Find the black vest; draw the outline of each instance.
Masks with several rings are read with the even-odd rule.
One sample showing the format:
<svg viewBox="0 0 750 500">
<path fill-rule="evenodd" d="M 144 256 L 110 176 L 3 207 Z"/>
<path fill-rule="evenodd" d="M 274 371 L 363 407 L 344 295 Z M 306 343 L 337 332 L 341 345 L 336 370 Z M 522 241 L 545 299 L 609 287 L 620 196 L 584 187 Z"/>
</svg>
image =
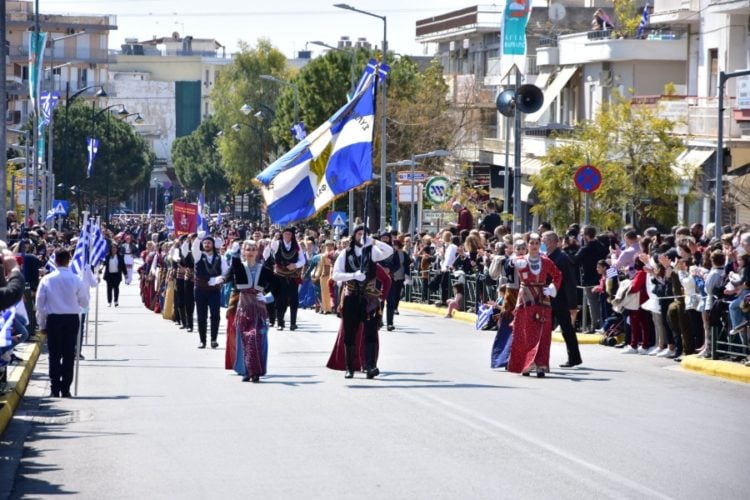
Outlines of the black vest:
<svg viewBox="0 0 750 500">
<path fill-rule="evenodd" d="M 351 248 L 346 250 L 346 256 L 345 269 L 347 273 L 352 273 L 361 270 L 364 272 L 368 281 L 375 278 L 376 274 L 376 269 L 375 264 L 372 259 L 372 246 L 363 247 L 361 257 L 356 256 L 354 249 Z M 362 259 L 364 259 L 364 263 L 362 263 Z"/>
<path fill-rule="evenodd" d="M 283 268 L 289 264 L 296 264 L 299 257 L 299 246 L 293 241 L 292 246 L 290 253 L 287 253 L 287 257 L 284 257 L 284 253 L 286 253 L 283 240 L 279 240 L 279 246 L 274 256 L 275 263 Z"/>
<path fill-rule="evenodd" d="M 249 281 L 247 272 L 239 257 L 232 257 L 230 267 L 230 277 L 235 285 L 246 285 Z M 256 285 L 265 290 L 269 289 L 273 276 L 273 271 L 264 265 L 261 265 L 260 272 Z"/>
<path fill-rule="evenodd" d="M 214 253 L 213 263 L 209 265 L 206 255 L 202 254 L 195 266 L 195 277 L 200 279 L 207 280 L 212 277 L 216 277 L 221 275 L 221 261 L 222 257 L 218 254 Z"/>
</svg>

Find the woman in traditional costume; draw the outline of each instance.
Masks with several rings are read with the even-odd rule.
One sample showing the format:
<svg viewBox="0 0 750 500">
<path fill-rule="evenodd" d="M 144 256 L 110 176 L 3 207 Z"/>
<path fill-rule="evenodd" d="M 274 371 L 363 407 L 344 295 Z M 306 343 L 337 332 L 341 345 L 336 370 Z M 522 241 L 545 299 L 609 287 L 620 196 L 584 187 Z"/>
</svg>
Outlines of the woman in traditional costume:
<svg viewBox="0 0 750 500">
<path fill-rule="evenodd" d="M 508 368 L 510 372 L 521 373 L 527 377 L 533 369 L 541 379 L 549 371 L 549 361 L 551 342 L 552 320 L 551 298 L 555 296 L 561 284 L 562 274 L 552 261 L 540 253 L 541 240 L 538 234 L 533 233 L 529 236 L 528 247 L 528 255 L 514 260 L 515 278 L 520 285 L 513 323 L 513 338 Z"/>
</svg>

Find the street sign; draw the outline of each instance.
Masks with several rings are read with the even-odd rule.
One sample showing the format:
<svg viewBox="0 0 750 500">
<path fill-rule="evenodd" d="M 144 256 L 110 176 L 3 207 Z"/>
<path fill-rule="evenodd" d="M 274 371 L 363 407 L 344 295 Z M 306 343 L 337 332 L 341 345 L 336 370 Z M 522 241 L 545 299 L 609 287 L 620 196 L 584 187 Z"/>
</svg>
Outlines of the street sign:
<svg viewBox="0 0 750 500">
<path fill-rule="evenodd" d="M 422 171 L 416 171 L 412 172 L 409 170 L 397 172 L 397 182 L 411 182 L 413 177 L 414 182 L 422 182 L 426 181 L 427 177 L 426 172 Z"/>
<path fill-rule="evenodd" d="M 441 176 L 437 176 L 429 179 L 425 186 L 425 193 L 429 201 L 436 204 L 443 203 L 449 200 L 452 192 L 452 187 L 448 178 Z"/>
<path fill-rule="evenodd" d="M 335 227 L 347 227 L 347 216 L 345 212 L 333 211 L 328 211 L 326 219 L 329 224 Z"/>
<path fill-rule="evenodd" d="M 52 211 L 53 209 L 55 215 L 67 215 L 69 212 L 69 202 L 65 200 L 53 200 L 52 207 Z"/>
<path fill-rule="evenodd" d="M 419 187 L 418 183 L 412 186 L 412 182 L 407 184 L 398 184 L 397 187 L 398 202 L 408 204 L 413 202 L 417 204 L 419 197 Z M 414 198 L 412 201 L 412 190 L 414 194 Z"/>
<path fill-rule="evenodd" d="M 449 219 L 453 214 L 449 212 L 446 212 L 438 210 L 423 210 L 422 216 L 424 221 L 427 222 L 445 221 Z"/>
<path fill-rule="evenodd" d="M 602 180 L 601 172 L 593 165 L 583 165 L 577 169 L 574 175 L 574 182 L 579 191 L 586 193 L 591 193 L 595 191 L 600 187 Z"/>
</svg>

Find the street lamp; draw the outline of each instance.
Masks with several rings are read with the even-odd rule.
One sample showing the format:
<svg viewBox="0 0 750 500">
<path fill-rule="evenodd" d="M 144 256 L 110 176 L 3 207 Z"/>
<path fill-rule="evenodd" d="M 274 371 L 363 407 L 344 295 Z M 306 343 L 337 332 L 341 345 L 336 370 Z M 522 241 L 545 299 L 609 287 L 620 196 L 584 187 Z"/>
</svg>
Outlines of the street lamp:
<svg viewBox="0 0 750 500">
<path fill-rule="evenodd" d="M 380 189 L 380 228 L 382 231 L 385 227 L 386 215 L 386 191 L 385 187 L 386 177 L 386 170 L 387 140 L 386 127 L 387 117 L 386 112 L 387 96 L 387 81 L 383 78 L 380 91 L 382 95 L 381 112 L 381 140 Z M 383 33 L 382 52 L 383 62 L 385 62 L 387 53 L 387 21 L 386 16 L 382 16 L 366 11 L 358 9 L 347 4 L 340 3 L 333 5 L 334 7 L 359 13 L 383 20 Z"/>
<path fill-rule="evenodd" d="M 267 81 L 271 81 L 281 85 L 288 85 L 292 87 L 294 94 L 294 124 L 297 124 L 299 121 L 298 110 L 299 94 L 298 87 L 295 83 L 278 78 L 272 75 L 260 75 L 260 78 Z"/>
</svg>

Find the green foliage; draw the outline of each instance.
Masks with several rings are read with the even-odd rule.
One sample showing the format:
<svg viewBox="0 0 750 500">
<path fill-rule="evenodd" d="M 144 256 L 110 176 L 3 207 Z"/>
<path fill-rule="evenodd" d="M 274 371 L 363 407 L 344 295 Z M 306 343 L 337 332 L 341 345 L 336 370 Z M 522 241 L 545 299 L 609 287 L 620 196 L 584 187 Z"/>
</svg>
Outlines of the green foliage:
<svg viewBox="0 0 750 500">
<path fill-rule="evenodd" d="M 591 194 L 591 222 L 599 228 L 620 228 L 624 223 L 622 216 L 623 209 L 631 214 L 630 222 L 637 224 L 656 221 L 668 226 L 676 222 L 676 187 L 680 182 L 672 168 L 677 157 L 684 147 L 682 140 L 674 134 L 675 122 L 658 117 L 649 109 L 635 106 L 628 100 L 616 95 L 610 105 L 604 107 L 594 120 L 581 125 L 570 141 L 565 140 L 550 148 L 544 161 L 547 165 L 539 175 L 531 177 L 540 201 L 531 211 L 550 221 L 558 229 L 583 220 L 583 196 L 578 193 L 573 181 L 574 172 L 579 166 L 589 163 L 596 166 L 602 173 L 603 182 L 599 190 Z"/>
<path fill-rule="evenodd" d="M 135 132 L 132 126 L 112 115 L 110 111 L 92 110 L 91 105 L 83 101 L 76 101 L 68 107 L 67 120 L 64 105 L 59 106 L 54 113 L 54 169 L 57 183 L 63 183 L 67 189 L 73 186 L 78 186 L 85 190 L 88 196 L 92 195 L 100 202 L 109 195 L 112 201 L 124 200 L 138 190 L 147 186 L 154 161 L 154 156 L 141 136 Z M 96 118 L 93 127 L 93 135 L 99 139 L 100 143 L 91 178 L 86 179 L 86 170 L 88 161 L 87 150 L 87 137 L 92 136 L 92 112 Z"/>
<path fill-rule="evenodd" d="M 614 2 L 615 8 L 615 22 L 616 26 L 615 30 L 615 34 L 620 37 L 629 38 L 635 37 L 639 25 L 641 21 L 644 4 L 633 0 L 619 0 Z"/>
<path fill-rule="evenodd" d="M 226 178 L 221 156 L 216 146 L 217 135 L 220 130 L 215 118 L 211 117 L 203 121 L 196 130 L 188 136 L 177 138 L 172 145 L 172 158 L 176 174 L 181 184 L 193 190 L 201 190 L 205 186 L 207 196 L 218 195 L 227 191 L 229 185 Z"/>
<path fill-rule="evenodd" d="M 250 187 L 251 179 L 261 171 L 268 156 L 273 150 L 269 124 L 273 114 L 279 92 L 277 84 L 260 79 L 263 74 L 280 75 L 285 73 L 286 57 L 267 40 L 261 38 L 254 47 L 242 42 L 240 46 L 241 52 L 236 57 L 232 64 L 223 69 L 217 79 L 211 96 L 214 100 L 216 122 L 222 134 L 218 142 L 219 150 L 226 169 L 226 174 L 234 192 L 246 192 Z M 239 110 L 246 103 L 254 108 L 253 112 L 246 116 Z M 263 112 L 264 117 L 260 120 L 253 115 L 259 110 Z M 232 128 L 234 124 L 239 124 L 239 131 Z"/>
</svg>

